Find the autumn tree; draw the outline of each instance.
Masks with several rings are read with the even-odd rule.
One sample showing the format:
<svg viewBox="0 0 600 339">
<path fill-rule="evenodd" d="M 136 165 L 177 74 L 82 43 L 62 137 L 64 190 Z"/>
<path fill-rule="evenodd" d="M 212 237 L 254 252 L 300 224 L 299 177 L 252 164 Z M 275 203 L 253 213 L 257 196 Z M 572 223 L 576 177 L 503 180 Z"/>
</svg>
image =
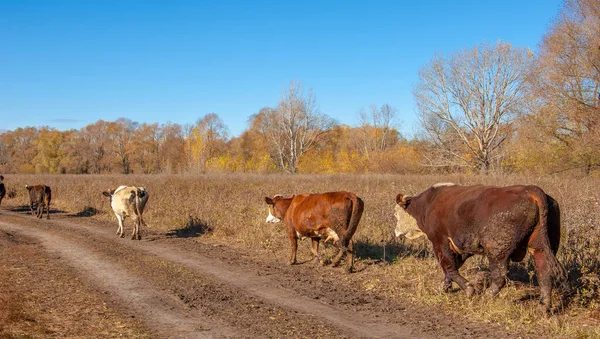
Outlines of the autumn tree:
<svg viewBox="0 0 600 339">
<path fill-rule="evenodd" d="M 272 159 L 278 158 L 275 154 L 271 154 L 271 149 L 266 134 L 262 132 L 263 121 L 267 116 L 262 109 L 259 113 L 251 115 L 248 120 L 248 128 L 239 137 L 233 138 L 228 142 L 228 150 L 235 162 L 240 164 L 237 170 L 245 172 L 271 172 L 277 169 Z"/>
<path fill-rule="evenodd" d="M 362 143 L 361 148 L 366 157 L 369 158 L 369 153 L 379 151 L 383 151 L 389 147 L 394 145 L 398 140 L 398 132 L 395 126 L 396 124 L 397 109 L 388 104 L 384 104 L 380 108 L 373 104 L 368 111 L 363 108 L 359 111 L 359 116 L 360 128 L 362 136 L 361 141 Z"/>
<path fill-rule="evenodd" d="M 2 137 L 0 141 L 2 149 L 2 166 L 7 173 L 35 173 L 35 167 L 32 161 L 37 154 L 37 150 L 34 143 L 39 133 L 38 129 L 33 127 L 27 127 L 25 128 L 18 128 L 15 130 L 2 133 Z"/>
<path fill-rule="evenodd" d="M 420 70 L 418 83 L 414 90 L 414 94 L 425 136 L 434 146 L 428 157 L 428 164 L 432 166 L 461 166 L 474 167 L 485 173 L 489 170 L 493 160 L 498 159 L 500 146 L 509 137 L 511 124 L 517 113 L 522 110 L 524 103 L 524 81 L 530 70 L 532 57 L 528 50 L 514 48 L 508 43 L 499 42 L 493 46 L 481 44 L 469 50 L 464 50 L 453 54 L 448 57 L 436 56 Z"/>
<path fill-rule="evenodd" d="M 560 168 L 554 168 L 558 171 L 574 168 L 583 168 L 585 173 L 589 173 L 594 168 L 600 166 L 600 112 L 599 108 L 600 92 L 600 2 L 596 0 L 566 0 L 558 16 L 543 39 L 536 62 L 536 66 L 529 82 L 531 86 L 531 96 L 535 99 L 529 113 L 524 119 L 527 126 L 541 132 L 537 134 L 527 133 L 538 144 L 551 149 L 552 153 L 559 153 L 562 159 Z"/>
<path fill-rule="evenodd" d="M 167 173 L 182 172 L 185 168 L 186 164 L 185 145 L 185 140 L 182 125 L 168 123 L 160 126 L 159 137 L 159 153 L 161 168 L 163 172 Z"/>
<path fill-rule="evenodd" d="M 299 158 L 313 147 L 315 142 L 334 126 L 334 121 L 319 110 L 312 89 L 304 96 L 302 85 L 296 82 L 291 82 L 288 88 L 283 91 L 279 104 L 275 109 L 265 108 L 260 111 L 262 125 L 261 129 L 263 134 L 267 136 L 270 145 L 275 154 L 277 163 L 280 168 L 290 173 L 296 173 Z"/>
<path fill-rule="evenodd" d="M 150 124 L 143 123 L 138 126 L 133 133 L 133 137 L 128 147 L 129 150 L 132 167 L 138 171 L 145 174 L 158 173 L 161 171 L 161 164 L 159 151 L 160 133 L 158 123 Z"/>
<path fill-rule="evenodd" d="M 62 172 L 60 166 L 64 156 L 64 133 L 55 129 L 45 127 L 39 130 L 39 132 L 32 145 L 37 149 L 37 153 L 32 160 L 32 164 L 36 167 L 36 173 L 49 173 L 56 174 Z"/>
<path fill-rule="evenodd" d="M 198 120 L 194 126 L 188 126 L 188 130 L 186 138 L 187 148 L 191 168 L 197 171 L 203 172 L 206 170 L 207 162 L 212 158 L 216 157 L 219 153 L 224 151 L 225 145 L 228 135 L 228 130 L 226 126 L 219 116 L 215 113 L 209 113 Z"/>
</svg>

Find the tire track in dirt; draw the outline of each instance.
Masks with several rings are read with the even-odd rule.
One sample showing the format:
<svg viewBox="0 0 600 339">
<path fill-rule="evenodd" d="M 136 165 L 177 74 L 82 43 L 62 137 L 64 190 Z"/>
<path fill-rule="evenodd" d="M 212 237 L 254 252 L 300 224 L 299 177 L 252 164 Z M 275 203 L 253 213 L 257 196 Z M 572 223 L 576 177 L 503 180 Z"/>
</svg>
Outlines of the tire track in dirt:
<svg viewBox="0 0 600 339">
<path fill-rule="evenodd" d="M 180 338 L 201 337 L 206 338 L 235 336 L 236 332 L 220 324 L 216 327 L 214 323 L 202 323 L 203 316 L 183 307 L 178 300 L 169 296 L 162 291 L 154 289 L 133 274 L 128 273 L 126 268 L 107 261 L 92 251 L 82 247 L 62 237 L 45 232 L 10 223 L 0 221 L 0 227 L 4 230 L 22 234 L 40 240 L 42 246 L 49 250 L 57 253 L 74 265 L 76 269 L 92 279 L 104 290 L 116 294 L 125 306 L 137 317 L 143 318 L 151 327 L 159 337 Z"/>
<path fill-rule="evenodd" d="M 272 285 L 272 279 L 240 270 L 217 259 L 211 258 L 195 253 L 188 252 L 167 244 L 154 243 L 151 247 L 145 242 L 129 241 L 122 245 L 134 248 L 139 251 L 147 252 L 172 262 L 176 262 L 191 268 L 211 275 L 216 278 L 268 302 L 314 317 L 324 319 L 339 328 L 347 330 L 359 337 L 390 337 L 398 338 L 414 336 L 414 330 L 406 326 L 388 323 L 382 324 L 374 318 L 364 314 L 359 317 L 355 314 L 334 308 L 308 297 L 297 294 L 293 291 Z M 110 232 L 97 228 L 81 225 L 85 230 L 103 237 L 109 236 L 114 240 L 114 235 Z"/>
<path fill-rule="evenodd" d="M 241 270 L 219 260 L 180 249 L 170 244 L 145 241 L 132 241 L 116 238 L 111 229 L 96 227 L 82 223 L 75 223 L 67 219 L 55 218 L 43 223 L 58 225 L 79 233 L 82 231 L 109 241 L 118 246 L 128 247 L 171 262 L 178 263 L 214 278 L 268 303 L 292 310 L 294 314 L 300 315 L 310 319 L 318 319 L 340 329 L 343 336 L 392 338 L 414 337 L 417 332 L 421 338 L 427 336 L 417 329 L 405 325 L 383 322 L 366 314 L 359 314 L 339 309 L 278 286 L 274 286 L 270 278 Z M 0 222 L 0 226 L 43 240 L 44 247 L 62 254 L 77 266 L 86 275 L 93 277 L 102 284 L 104 289 L 117 292 L 120 298 L 126 301 L 126 306 L 136 311 L 138 315 L 146 318 L 148 323 L 157 325 L 153 329 L 158 331 L 162 328 L 177 328 L 179 333 L 167 332 L 168 336 L 194 337 L 199 336 L 216 336 L 220 337 L 237 336 L 234 330 L 222 325 L 216 327 L 220 332 L 213 331 L 211 324 L 201 324 L 202 314 L 190 315 L 175 297 L 150 288 L 136 276 L 127 272 L 125 267 L 116 267 L 91 251 L 59 236 L 50 234 L 39 228 L 34 231 L 19 225 L 23 222 L 19 219 L 18 226 L 12 223 Z M 8 211 L 9 215 L 25 219 L 22 215 Z"/>
</svg>

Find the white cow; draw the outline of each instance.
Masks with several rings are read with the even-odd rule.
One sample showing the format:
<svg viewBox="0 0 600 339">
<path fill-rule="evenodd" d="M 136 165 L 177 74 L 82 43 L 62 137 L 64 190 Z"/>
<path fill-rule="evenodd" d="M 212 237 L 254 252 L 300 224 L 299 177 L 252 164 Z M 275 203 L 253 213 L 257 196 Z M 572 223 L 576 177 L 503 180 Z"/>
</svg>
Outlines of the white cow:
<svg viewBox="0 0 600 339">
<path fill-rule="evenodd" d="M 133 219 L 134 225 L 131 240 L 141 240 L 141 235 L 139 229 L 140 224 L 146 226 L 142 216 L 149 194 L 144 187 L 126 186 L 119 186 L 118 189 L 105 191 L 102 194 L 110 198 L 111 206 L 118 220 L 119 224 L 116 234 L 124 238 L 123 229 L 123 223 L 125 218 L 129 216 Z"/>
</svg>

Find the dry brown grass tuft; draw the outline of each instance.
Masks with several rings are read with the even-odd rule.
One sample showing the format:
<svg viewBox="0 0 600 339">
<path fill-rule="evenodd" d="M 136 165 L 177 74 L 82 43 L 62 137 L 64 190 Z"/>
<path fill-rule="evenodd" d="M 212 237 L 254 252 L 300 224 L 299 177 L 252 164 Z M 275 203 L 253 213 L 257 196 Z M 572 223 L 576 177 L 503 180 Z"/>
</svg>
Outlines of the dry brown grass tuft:
<svg viewBox="0 0 600 339">
<path fill-rule="evenodd" d="M 600 209 L 597 189 L 600 179 L 592 178 L 539 177 L 527 176 L 402 175 L 294 175 L 211 174 L 207 175 L 120 175 L 52 176 L 6 175 L 5 183 L 9 189 L 17 186 L 17 196 L 6 201 L 13 205 L 27 205 L 25 184 L 45 183 L 53 188 L 52 208 L 78 215 L 116 222 L 102 191 L 122 184 L 145 186 L 151 194 L 143 217 L 151 228 L 179 237 L 214 237 L 238 246 L 257 248 L 285 263 L 290 248 L 282 225 L 265 224 L 267 209 L 262 197 L 277 194 L 288 196 L 298 193 L 312 193 L 343 190 L 352 191 L 365 201 L 365 211 L 355 236 L 358 264 L 364 270 L 356 275 L 368 289 L 377 289 L 386 294 L 440 307 L 457 314 L 503 325 L 522 332 L 535 331 L 543 334 L 581 337 L 600 336 L 600 331 L 595 325 L 599 319 L 600 281 L 600 257 L 597 251 L 600 246 Z M 555 300 L 564 299 L 563 309 L 557 316 L 545 317 L 538 307 L 539 291 L 536 285 L 532 262 L 528 258 L 522 263 L 511 263 L 510 282 L 498 298 L 490 299 L 484 296 L 465 299 L 462 292 L 448 294 L 441 292 L 442 273 L 433 257 L 428 240 L 400 241 L 393 238 L 394 216 L 394 200 L 397 193 L 417 194 L 434 183 L 450 181 L 460 184 L 479 184 L 496 185 L 529 184 L 538 185 L 557 200 L 561 206 L 563 235 L 558 257 L 568 270 L 570 291 L 565 294 L 556 293 Z M 472 281 L 482 277 L 487 265 L 484 259 L 476 257 L 469 260 L 461 271 Z M 310 259 L 309 243 L 300 245 L 298 257 L 301 262 Z M 323 251 L 330 256 L 335 250 L 326 246 Z"/>
</svg>

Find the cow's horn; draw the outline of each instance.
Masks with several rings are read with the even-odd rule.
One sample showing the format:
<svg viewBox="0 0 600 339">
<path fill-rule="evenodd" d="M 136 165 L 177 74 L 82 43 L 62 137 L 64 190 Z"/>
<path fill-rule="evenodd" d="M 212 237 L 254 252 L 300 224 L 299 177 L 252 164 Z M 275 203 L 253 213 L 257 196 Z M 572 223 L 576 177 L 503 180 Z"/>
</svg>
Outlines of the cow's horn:
<svg viewBox="0 0 600 339">
<path fill-rule="evenodd" d="M 405 200 L 403 195 L 400 193 L 399 193 L 396 198 L 396 203 L 399 204 L 405 203 L 406 200 Z"/>
</svg>

